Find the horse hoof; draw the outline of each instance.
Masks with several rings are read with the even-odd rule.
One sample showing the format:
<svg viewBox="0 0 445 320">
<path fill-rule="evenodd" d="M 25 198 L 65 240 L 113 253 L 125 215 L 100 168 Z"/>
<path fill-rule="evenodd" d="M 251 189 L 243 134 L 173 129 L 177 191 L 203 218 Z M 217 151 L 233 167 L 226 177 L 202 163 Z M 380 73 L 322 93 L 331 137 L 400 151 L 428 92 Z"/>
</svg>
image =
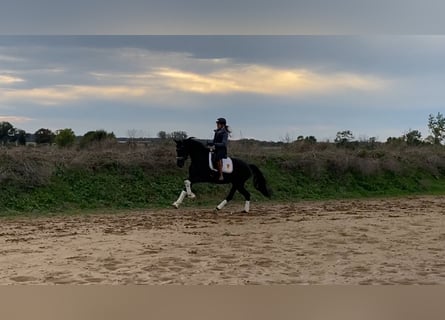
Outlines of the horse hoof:
<svg viewBox="0 0 445 320">
<path fill-rule="evenodd" d="M 195 199 L 196 197 L 196 195 L 192 193 L 193 194 L 189 194 L 188 197 L 190 199 Z"/>
<path fill-rule="evenodd" d="M 180 208 L 179 207 L 179 205 L 175 203 L 173 203 L 172 206 L 176 209 Z"/>
</svg>

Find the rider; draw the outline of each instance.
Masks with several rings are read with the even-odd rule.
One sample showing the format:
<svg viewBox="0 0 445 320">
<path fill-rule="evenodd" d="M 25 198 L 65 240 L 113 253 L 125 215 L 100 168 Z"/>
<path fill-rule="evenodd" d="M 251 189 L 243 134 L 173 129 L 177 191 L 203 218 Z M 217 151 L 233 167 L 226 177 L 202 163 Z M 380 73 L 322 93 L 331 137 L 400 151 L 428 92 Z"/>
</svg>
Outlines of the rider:
<svg viewBox="0 0 445 320">
<path fill-rule="evenodd" d="M 227 158 L 227 148 L 228 138 L 231 131 L 227 125 L 226 119 L 222 118 L 218 118 L 216 121 L 217 127 L 215 130 L 213 142 L 208 145 L 214 146 L 215 154 L 214 154 L 219 174 L 219 181 L 223 181 L 224 179 L 222 171 L 222 159 Z"/>
</svg>

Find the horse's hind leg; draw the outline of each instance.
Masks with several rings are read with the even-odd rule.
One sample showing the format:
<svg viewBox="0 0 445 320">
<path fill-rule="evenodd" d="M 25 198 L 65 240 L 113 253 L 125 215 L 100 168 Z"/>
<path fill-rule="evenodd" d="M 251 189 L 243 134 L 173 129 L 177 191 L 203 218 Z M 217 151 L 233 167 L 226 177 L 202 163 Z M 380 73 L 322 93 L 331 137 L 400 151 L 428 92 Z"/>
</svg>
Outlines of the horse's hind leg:
<svg viewBox="0 0 445 320">
<path fill-rule="evenodd" d="M 250 199 L 251 195 L 250 194 L 244 186 L 244 184 L 238 186 L 238 191 L 244 196 L 245 200 L 245 204 L 243 212 L 248 213 L 250 210 Z"/>
<path fill-rule="evenodd" d="M 233 199 L 233 197 L 237 189 L 237 187 L 233 185 L 232 185 L 231 189 L 225 200 L 224 200 L 215 208 L 218 210 L 219 210 L 223 209 L 226 204 Z"/>
</svg>

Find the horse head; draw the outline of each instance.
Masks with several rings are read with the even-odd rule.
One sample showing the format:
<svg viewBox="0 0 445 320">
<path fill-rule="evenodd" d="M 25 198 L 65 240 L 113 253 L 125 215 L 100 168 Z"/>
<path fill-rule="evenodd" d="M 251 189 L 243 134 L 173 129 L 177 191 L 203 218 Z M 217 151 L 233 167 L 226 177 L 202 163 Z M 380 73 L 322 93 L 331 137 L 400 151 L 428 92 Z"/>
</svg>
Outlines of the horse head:
<svg viewBox="0 0 445 320">
<path fill-rule="evenodd" d="M 174 140 L 176 144 L 176 154 L 177 166 L 181 168 L 183 167 L 188 157 L 188 153 L 183 139 L 174 139 Z"/>
<path fill-rule="evenodd" d="M 176 143 L 177 164 L 181 169 L 184 165 L 186 160 L 187 160 L 189 156 L 191 160 L 201 157 L 207 158 L 209 152 L 206 146 L 202 142 L 198 140 L 193 137 L 190 137 L 186 139 L 179 139 L 181 140 L 173 139 Z"/>
</svg>

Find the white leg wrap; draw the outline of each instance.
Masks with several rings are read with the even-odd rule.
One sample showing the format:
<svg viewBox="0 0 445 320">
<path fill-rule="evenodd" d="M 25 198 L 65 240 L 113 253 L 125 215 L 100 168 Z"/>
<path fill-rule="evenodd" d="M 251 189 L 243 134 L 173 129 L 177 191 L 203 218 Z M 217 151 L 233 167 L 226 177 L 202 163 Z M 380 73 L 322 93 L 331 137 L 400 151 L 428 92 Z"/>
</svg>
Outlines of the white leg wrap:
<svg viewBox="0 0 445 320">
<path fill-rule="evenodd" d="M 180 208 L 179 207 L 183 201 L 185 197 L 188 194 L 184 191 L 182 191 L 179 197 L 176 202 L 175 201 L 172 205 L 176 208 Z"/>
<path fill-rule="evenodd" d="M 250 209 L 250 201 L 245 201 L 244 212 L 249 213 Z"/>
<path fill-rule="evenodd" d="M 216 210 L 220 210 L 223 209 L 226 204 L 227 204 L 227 200 L 223 200 L 216 208 L 218 209 Z"/>
<path fill-rule="evenodd" d="M 194 198 L 196 197 L 194 193 L 191 190 L 191 182 L 189 180 L 185 180 L 184 182 L 186 190 L 186 193 L 189 198 Z"/>
</svg>

